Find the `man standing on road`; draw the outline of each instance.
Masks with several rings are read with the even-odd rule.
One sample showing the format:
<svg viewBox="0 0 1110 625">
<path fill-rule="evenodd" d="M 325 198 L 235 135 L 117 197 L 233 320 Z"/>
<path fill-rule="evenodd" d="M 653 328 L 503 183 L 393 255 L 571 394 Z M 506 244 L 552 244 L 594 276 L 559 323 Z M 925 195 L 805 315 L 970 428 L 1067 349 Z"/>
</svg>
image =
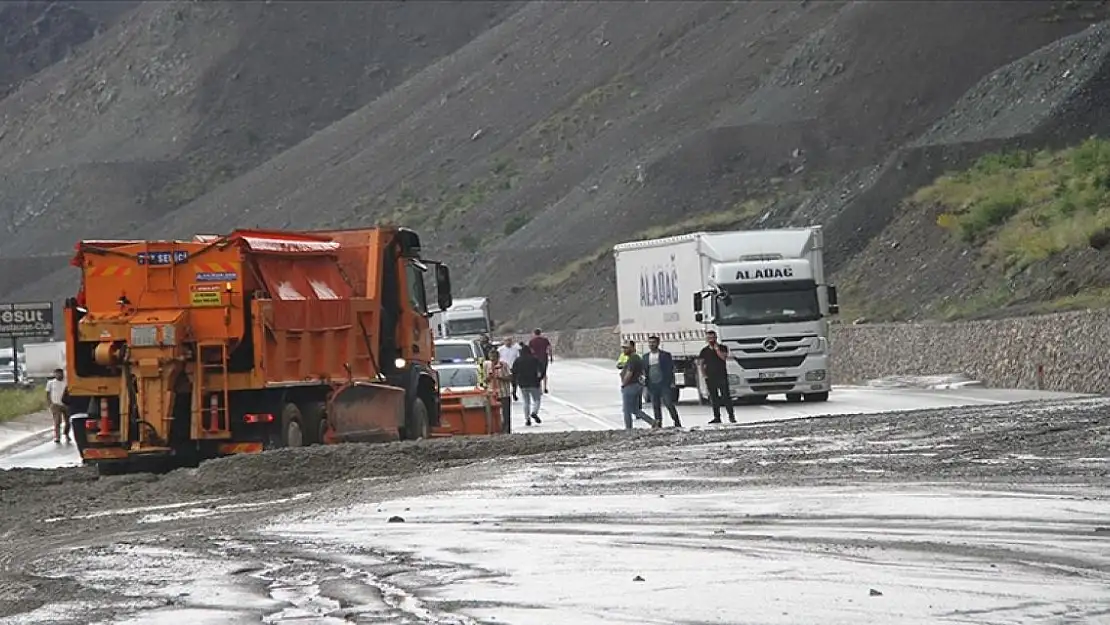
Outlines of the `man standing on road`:
<svg viewBox="0 0 1110 625">
<path fill-rule="evenodd" d="M 710 330 L 706 332 L 707 345 L 700 351 L 698 359 L 701 375 L 706 382 L 707 390 L 712 407 L 714 418 L 708 423 L 713 424 L 721 423 L 720 409 L 724 405 L 731 423 L 736 423 L 727 374 L 727 362 L 730 354 L 727 346 L 717 343 L 717 336 L 714 330 Z"/>
<path fill-rule="evenodd" d="M 634 352 L 631 343 L 625 343 L 624 350 L 628 357 L 626 363 L 621 372 L 622 407 L 625 427 L 626 430 L 632 430 L 634 417 L 646 422 L 650 427 L 656 427 L 656 422 L 642 410 L 642 399 L 643 387 L 640 381 L 644 373 L 644 365 L 640 356 Z"/>
<path fill-rule="evenodd" d="M 553 361 L 552 346 L 549 340 L 543 336 L 541 329 L 538 328 L 533 331 L 533 336 L 528 345 L 534 355 L 540 363 L 540 374 L 543 386 L 543 393 L 548 393 L 548 364 Z"/>
<path fill-rule="evenodd" d="M 651 399 L 655 422 L 654 426 L 658 428 L 662 427 L 663 420 L 662 413 L 662 406 L 666 407 L 671 417 L 675 427 L 682 427 L 676 407 L 674 403 L 673 392 L 675 387 L 674 372 L 674 363 L 671 353 L 660 349 L 660 340 L 658 336 L 649 336 L 648 341 L 649 350 L 643 357 L 648 389 Z"/>
<path fill-rule="evenodd" d="M 520 349 L 518 344 L 514 342 L 512 336 L 505 338 L 504 342 L 498 348 L 500 359 L 510 370 L 513 365 L 520 354 Z M 511 382 L 512 399 L 514 401 L 518 400 L 517 388 L 518 388 L 517 382 L 514 377 Z"/>
<path fill-rule="evenodd" d="M 629 357 L 629 353 L 622 347 L 621 352 L 618 358 L 616 366 L 617 370 L 622 370 L 625 366 Z M 630 353 L 636 353 L 636 345 L 634 340 L 628 339 L 627 344 L 631 349 Z M 641 395 L 639 402 L 638 400 L 637 409 L 643 409 L 643 396 Z"/>
<path fill-rule="evenodd" d="M 542 396 L 540 388 L 541 383 L 540 362 L 532 353 L 530 347 L 524 345 L 519 356 L 514 363 L 511 370 L 523 395 L 523 406 L 526 417 L 526 426 L 531 426 L 533 420 L 538 424 L 543 423 L 538 415 Z"/>
<path fill-rule="evenodd" d="M 486 378 L 489 382 L 489 388 L 499 400 L 502 425 L 502 433 L 511 434 L 511 421 L 512 399 L 510 395 L 512 378 L 511 367 L 502 360 L 498 350 L 491 349 L 488 354 L 488 359 L 485 365 L 487 371 Z"/>
<path fill-rule="evenodd" d="M 60 433 L 62 424 L 64 421 L 64 433 L 66 442 L 70 442 L 70 433 L 71 425 L 68 418 L 68 411 L 66 405 L 68 397 L 67 386 L 62 369 L 55 369 L 53 378 L 47 381 L 45 390 L 49 407 L 53 420 L 54 443 L 60 443 Z"/>
</svg>

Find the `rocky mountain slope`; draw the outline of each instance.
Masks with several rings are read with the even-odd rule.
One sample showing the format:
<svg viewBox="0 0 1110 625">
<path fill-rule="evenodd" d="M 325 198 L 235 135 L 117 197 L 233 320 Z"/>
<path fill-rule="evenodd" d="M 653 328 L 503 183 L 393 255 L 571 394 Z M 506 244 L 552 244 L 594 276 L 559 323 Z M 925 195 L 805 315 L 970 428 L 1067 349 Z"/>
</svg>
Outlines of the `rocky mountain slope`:
<svg viewBox="0 0 1110 625">
<path fill-rule="evenodd" d="M 951 291 L 966 299 L 994 286 L 992 275 L 933 268 L 923 274 L 919 257 L 935 246 L 974 257 L 978 250 L 949 236 L 926 216 L 932 208 L 902 202 L 918 188 L 984 154 L 1013 145 L 1068 145 L 1103 129 L 1097 106 L 1105 79 L 1104 27 L 1090 28 L 1110 16 L 1107 2 L 650 2 L 575 3 L 414 2 L 349 4 L 182 2 L 140 4 L 66 58 L 34 75 L 0 103 L 0 218 L 5 228 L 0 257 L 17 261 L 21 270 L 0 276 L 0 300 L 63 296 L 74 288 L 64 253 L 78 237 L 185 235 L 243 225 L 275 227 L 346 226 L 392 220 L 424 231 L 435 254 L 452 260 L 465 291 L 493 296 L 498 317 L 510 325 L 589 326 L 615 322 L 612 261 L 606 250 L 617 241 L 702 228 L 822 223 L 828 227 L 831 267 L 857 303 L 844 306 L 879 315 L 876 298 L 899 298 L 903 317 L 929 313 Z M 919 287 L 891 290 L 910 279 Z"/>
</svg>

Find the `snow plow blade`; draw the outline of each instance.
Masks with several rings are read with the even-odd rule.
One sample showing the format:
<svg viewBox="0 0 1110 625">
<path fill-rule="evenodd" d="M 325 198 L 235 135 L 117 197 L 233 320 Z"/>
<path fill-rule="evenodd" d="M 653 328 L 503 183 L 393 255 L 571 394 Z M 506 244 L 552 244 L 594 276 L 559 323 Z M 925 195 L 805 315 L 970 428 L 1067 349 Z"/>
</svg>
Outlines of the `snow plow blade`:
<svg viewBox="0 0 1110 625">
<path fill-rule="evenodd" d="M 405 391 L 396 387 L 374 384 L 356 384 L 343 387 L 334 394 L 328 412 L 328 429 L 324 440 L 328 443 L 359 442 L 382 442 L 399 440 L 401 430 L 405 421 Z"/>
</svg>

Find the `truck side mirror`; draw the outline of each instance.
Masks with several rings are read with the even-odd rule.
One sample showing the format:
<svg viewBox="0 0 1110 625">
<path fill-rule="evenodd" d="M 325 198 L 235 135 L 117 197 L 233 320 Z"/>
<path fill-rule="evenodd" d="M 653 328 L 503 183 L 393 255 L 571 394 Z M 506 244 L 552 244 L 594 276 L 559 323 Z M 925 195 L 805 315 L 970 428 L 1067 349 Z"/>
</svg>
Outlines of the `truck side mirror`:
<svg viewBox="0 0 1110 625">
<path fill-rule="evenodd" d="M 696 313 L 700 313 L 702 309 L 702 294 L 699 292 L 694 292 L 693 295 L 693 309 Z"/>
<path fill-rule="evenodd" d="M 831 315 L 835 315 L 839 313 L 838 299 L 836 287 L 831 285 L 827 287 L 827 291 L 829 312 Z"/>
<path fill-rule="evenodd" d="M 435 274 L 438 306 L 441 311 L 446 310 L 451 307 L 453 303 L 453 299 L 451 291 L 451 284 L 449 268 L 445 265 L 441 264 L 435 264 Z"/>
</svg>

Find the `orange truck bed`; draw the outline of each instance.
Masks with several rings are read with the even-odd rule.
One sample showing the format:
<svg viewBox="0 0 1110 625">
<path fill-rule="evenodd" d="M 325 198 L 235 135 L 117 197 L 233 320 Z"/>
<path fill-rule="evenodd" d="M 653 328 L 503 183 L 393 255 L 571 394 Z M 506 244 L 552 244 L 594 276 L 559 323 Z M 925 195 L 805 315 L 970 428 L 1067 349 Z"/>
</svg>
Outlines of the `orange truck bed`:
<svg viewBox="0 0 1110 625">
<path fill-rule="evenodd" d="M 70 394 L 91 399 L 82 457 L 99 463 L 168 456 L 193 458 L 323 442 L 365 441 L 424 437 L 439 420 L 438 382 L 430 365 L 433 353 L 424 276 L 433 265 L 439 303 L 450 302 L 450 276 L 445 265 L 421 259 L 419 236 L 403 228 L 370 228 L 340 231 L 298 232 L 239 230 L 224 236 L 200 236 L 188 241 L 82 241 L 72 263 L 81 270 L 81 291 L 66 303 L 67 364 Z"/>
<path fill-rule="evenodd" d="M 502 433 L 502 415 L 499 400 L 483 388 L 473 390 L 441 392 L 441 411 L 440 424 L 432 430 L 432 437 L 442 437 L 462 435 L 489 435 Z"/>
</svg>

